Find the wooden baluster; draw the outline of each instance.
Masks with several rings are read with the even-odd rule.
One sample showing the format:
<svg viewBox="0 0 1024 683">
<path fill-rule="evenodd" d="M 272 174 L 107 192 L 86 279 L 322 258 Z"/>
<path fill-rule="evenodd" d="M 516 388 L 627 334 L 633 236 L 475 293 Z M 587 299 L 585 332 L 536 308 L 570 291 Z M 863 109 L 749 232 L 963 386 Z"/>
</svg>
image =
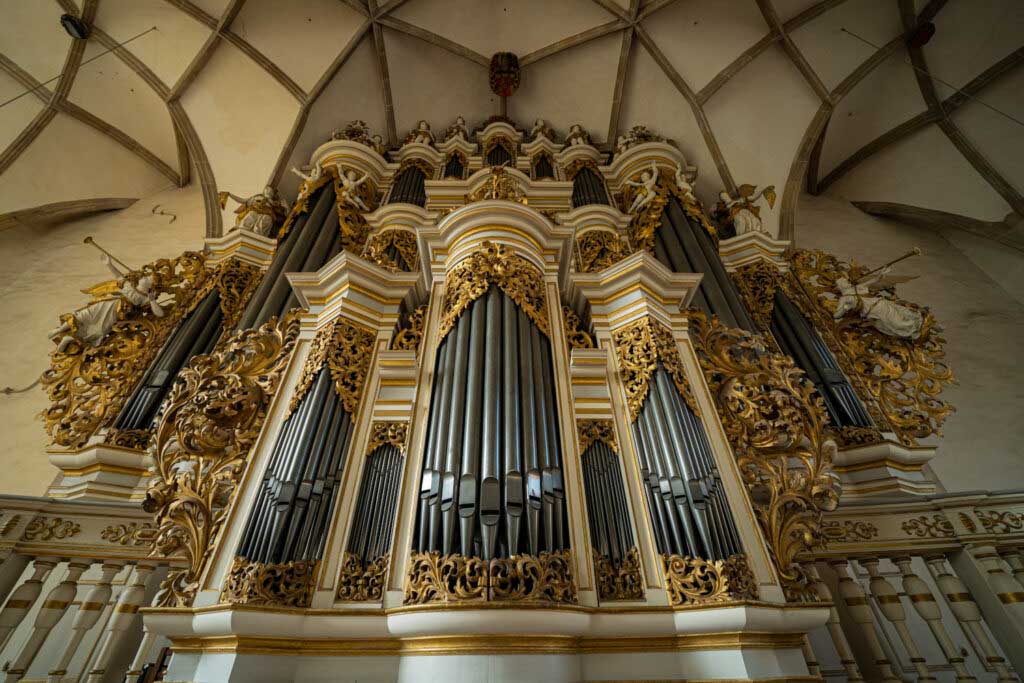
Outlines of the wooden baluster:
<svg viewBox="0 0 1024 683">
<path fill-rule="evenodd" d="M 997 681 L 1017 681 L 1017 678 L 1010 674 L 1004 659 L 998 655 L 992 642 L 981 623 L 982 617 L 981 612 L 970 593 L 959 577 L 946 571 L 946 559 L 942 555 L 924 558 L 926 563 L 936 582 L 943 594 L 951 611 L 964 628 L 972 633 L 984 653 L 989 664 L 997 671 Z"/>
<path fill-rule="evenodd" d="M 948 633 L 942 623 L 942 614 L 939 610 L 939 606 L 927 584 L 914 572 L 910 557 L 904 556 L 892 558 L 893 563 L 898 567 L 903 578 L 903 589 L 918 615 L 924 620 L 950 665 L 956 673 L 956 681 L 978 681 L 968 670 Z"/>
<path fill-rule="evenodd" d="M 93 668 L 89 673 L 86 683 L 101 683 L 107 668 L 126 632 L 132 624 L 145 597 L 146 585 L 156 566 L 149 564 L 139 564 L 135 569 L 132 583 L 122 591 L 108 624 L 106 634 Z"/>
<path fill-rule="evenodd" d="M 833 603 L 826 626 L 832 638 L 836 651 L 847 674 L 847 681 L 864 681 L 840 623 L 840 619 L 838 611 Z M 814 588 L 819 597 L 823 602 L 834 603 L 833 597 L 828 587 L 821 578 L 816 566 L 811 563 L 805 566 L 814 583 Z"/>
<path fill-rule="evenodd" d="M 68 563 L 66 578 L 47 594 L 36 617 L 33 631 L 9 670 L 6 672 L 5 683 L 13 683 L 24 677 L 25 673 L 32 664 L 53 628 L 59 623 L 76 597 L 78 580 L 91 564 L 90 560 L 76 560 Z"/>
<path fill-rule="evenodd" d="M 1006 548 L 1000 549 L 999 553 L 1009 566 L 1015 579 L 1024 586 L 1024 559 L 1020 548 Z"/>
<path fill-rule="evenodd" d="M 32 576 L 13 591 L 0 613 L 0 651 L 5 646 L 11 635 L 20 624 L 40 595 L 44 579 L 58 563 L 57 559 L 47 558 L 39 558 L 34 561 Z"/>
<path fill-rule="evenodd" d="M 156 641 L 156 635 L 148 631 L 144 631 L 143 637 L 135 656 L 124 679 L 124 683 L 138 683 L 141 675 L 143 666 L 146 664 L 153 646 Z"/>
<path fill-rule="evenodd" d="M 928 668 L 926 660 L 922 655 L 906 623 L 906 615 L 897 590 L 892 585 L 879 571 L 879 560 L 874 558 L 860 560 L 860 564 L 865 568 L 870 577 L 869 587 L 872 595 L 878 604 L 881 612 L 892 624 L 904 645 L 912 663 L 918 674 L 918 681 L 935 681 Z"/>
<path fill-rule="evenodd" d="M 845 559 L 829 562 L 834 567 L 839 579 L 838 588 L 841 597 L 855 623 L 859 625 L 881 675 L 882 683 L 902 683 L 893 671 L 891 663 L 885 654 L 875 629 L 875 619 L 866 595 L 858 583 L 847 574 L 848 563 Z"/>
<path fill-rule="evenodd" d="M 68 674 L 68 666 L 89 630 L 96 624 L 110 600 L 111 591 L 110 582 L 114 580 L 114 575 L 118 573 L 124 565 L 104 562 L 100 572 L 100 578 L 85 597 L 75 614 L 75 618 L 71 625 L 71 637 L 64 649 L 64 653 L 57 662 L 57 666 L 50 670 L 48 683 L 59 683 Z"/>
<path fill-rule="evenodd" d="M 1014 575 L 1007 572 L 1000 557 L 990 548 L 971 549 L 972 556 L 979 562 L 986 573 L 987 580 L 993 591 L 1002 603 L 1006 613 L 1012 617 L 1018 623 L 1020 628 L 1024 629 L 1024 588 Z"/>
</svg>

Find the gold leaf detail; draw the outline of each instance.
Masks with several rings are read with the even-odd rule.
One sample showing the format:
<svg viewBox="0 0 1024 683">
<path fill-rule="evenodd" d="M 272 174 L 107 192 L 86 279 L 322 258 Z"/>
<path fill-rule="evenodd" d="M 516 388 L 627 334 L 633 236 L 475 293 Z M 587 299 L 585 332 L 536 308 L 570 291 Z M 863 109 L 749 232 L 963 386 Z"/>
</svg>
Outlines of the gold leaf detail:
<svg viewBox="0 0 1024 683">
<path fill-rule="evenodd" d="M 369 368 L 376 335 L 372 332 L 338 317 L 334 322 L 322 327 L 314 338 L 287 411 L 288 416 L 295 410 L 312 385 L 318 372 L 326 363 L 331 373 L 335 390 L 347 412 L 355 418 L 362 390 Z"/>
<path fill-rule="evenodd" d="M 233 563 L 220 597 L 222 602 L 259 606 L 307 607 L 311 604 L 318 562 L 301 560 L 277 564 L 267 564 L 256 562 L 250 562 L 241 557 L 236 557 Z"/>
<path fill-rule="evenodd" d="M 777 268 L 761 260 L 739 268 L 731 274 L 739 292 L 759 329 L 766 335 L 770 334 L 775 294 L 779 284 L 779 274 Z"/>
<path fill-rule="evenodd" d="M 592 349 L 597 347 L 591 335 L 587 332 L 581 329 L 583 323 L 577 314 L 572 309 L 567 306 L 562 307 L 566 340 L 570 349 L 580 348 L 581 349 Z"/>
<path fill-rule="evenodd" d="M 392 229 L 375 233 L 368 238 L 362 253 L 363 258 L 392 272 L 415 272 L 419 270 L 418 246 L 415 234 L 408 230 Z M 394 257 L 396 254 L 404 264 L 404 269 Z"/>
<path fill-rule="evenodd" d="M 905 534 L 923 538 L 926 537 L 935 538 L 952 537 L 955 533 L 952 523 L 943 515 L 937 514 L 929 516 L 924 515 L 904 521 L 901 527 Z"/>
<path fill-rule="evenodd" d="M 576 261 L 578 271 L 584 273 L 598 271 L 613 265 L 628 255 L 628 249 L 616 233 L 604 230 L 591 230 L 576 238 Z"/>
<path fill-rule="evenodd" d="M 645 596 L 644 582 L 640 569 L 638 548 L 632 547 L 620 562 L 616 563 L 594 551 L 594 556 L 598 594 L 601 601 L 632 600 L 643 600 Z"/>
<path fill-rule="evenodd" d="M 613 421 L 608 419 L 577 419 L 577 425 L 580 453 L 584 453 L 594 442 L 600 441 L 606 444 L 614 453 L 620 453 Z"/>
<path fill-rule="evenodd" d="M 576 603 L 576 589 L 572 574 L 571 553 L 567 550 L 542 553 L 538 556 L 520 555 L 508 558 L 496 558 L 489 561 L 455 554 L 441 556 L 437 551 L 427 553 L 413 552 L 406 579 L 404 604 L 427 604 L 441 602 L 469 601 Z"/>
<path fill-rule="evenodd" d="M 381 601 L 383 596 L 385 579 L 389 564 L 389 555 L 382 555 L 373 561 L 365 564 L 354 554 L 346 551 L 343 556 L 337 594 L 337 600 L 354 602 L 371 601 Z"/>
<path fill-rule="evenodd" d="M 59 517 L 49 518 L 37 516 L 28 523 L 21 537 L 21 541 L 48 541 L 54 539 L 72 538 L 81 532 L 81 526 L 76 522 L 63 519 Z"/>
<path fill-rule="evenodd" d="M 395 334 L 392 344 L 392 349 L 397 350 L 407 350 L 418 351 L 424 333 L 425 317 L 427 310 L 427 306 L 425 303 L 409 313 L 406 318 L 406 325 Z"/>
<path fill-rule="evenodd" d="M 848 520 L 836 521 L 826 520 L 822 522 L 821 529 L 824 539 L 836 542 L 850 542 L 860 540 L 870 540 L 877 537 L 879 533 L 878 529 L 873 523 L 857 520 Z"/>
<path fill-rule="evenodd" d="M 371 426 L 371 432 L 366 451 L 367 456 L 381 446 L 389 444 L 397 448 L 404 454 L 406 446 L 408 427 L 408 423 L 393 421 L 374 421 Z"/>
<path fill-rule="evenodd" d="M 112 525 L 105 527 L 101 532 L 101 537 L 110 543 L 125 546 L 142 546 L 151 545 L 156 538 L 157 526 L 146 521 L 145 523 L 136 523 Z"/>
<path fill-rule="evenodd" d="M 625 387 L 631 422 L 636 420 L 644 404 L 652 377 L 660 361 L 669 374 L 680 396 L 695 415 L 701 416 L 683 369 L 676 342 L 671 333 L 665 326 L 649 317 L 645 317 L 614 331 L 612 336 L 617 352 L 619 372 Z"/>
<path fill-rule="evenodd" d="M 1010 533 L 1024 529 L 1024 514 L 1015 513 L 1011 511 L 980 511 L 975 514 L 982 525 L 986 533 Z"/>
<path fill-rule="evenodd" d="M 716 603 L 758 599 L 757 583 L 747 563 L 746 555 L 736 554 L 725 560 L 709 560 L 672 554 L 661 556 L 665 573 L 670 602 L 673 606 Z"/>
</svg>

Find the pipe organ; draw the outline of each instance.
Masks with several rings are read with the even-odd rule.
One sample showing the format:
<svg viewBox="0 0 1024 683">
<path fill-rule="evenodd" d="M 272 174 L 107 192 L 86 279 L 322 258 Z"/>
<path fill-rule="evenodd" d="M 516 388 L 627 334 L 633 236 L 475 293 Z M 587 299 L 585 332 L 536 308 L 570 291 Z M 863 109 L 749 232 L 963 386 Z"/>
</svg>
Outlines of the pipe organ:
<svg viewBox="0 0 1024 683">
<path fill-rule="evenodd" d="M 734 228 L 692 194 L 694 173 L 680 150 L 638 127 L 607 153 L 578 129 L 563 143 L 541 120 L 529 134 L 499 115 L 470 134 L 461 119 L 436 141 L 425 122 L 399 147 L 382 153 L 360 121 L 317 149 L 289 214 L 265 237 L 238 226 L 199 254 L 147 266 L 161 294 L 176 297 L 167 320 L 127 307 L 95 353 L 120 358 L 123 384 L 117 392 L 76 380 L 91 351 L 80 344 L 57 353 L 45 381 L 54 403 L 46 417 L 56 445 L 80 449 L 53 452 L 66 495 L 140 498 L 153 519 L 147 542 L 167 572 L 145 621 L 149 641 L 168 639 L 174 680 L 211 680 L 211 671 L 269 681 L 261 667 L 269 657 L 287 680 L 301 680 L 303 663 L 280 664 L 281 654 L 318 654 L 327 662 L 353 652 L 395 663 L 386 680 L 423 680 L 476 653 L 500 658 L 538 652 L 556 680 L 705 677 L 697 652 L 720 649 L 733 679 L 802 679 L 805 634 L 831 619 L 819 578 L 800 564 L 823 545 L 842 482 L 855 497 L 871 498 L 868 486 L 835 465 L 857 457 L 855 472 L 879 470 L 898 491 L 925 491 L 925 475 L 886 470 L 941 424 L 944 407 L 931 391 L 949 379 L 942 366 L 914 359 L 937 358 L 942 342 L 927 312 L 919 339 L 886 338 L 865 319 L 834 315 L 840 277 L 856 281 L 864 272 L 818 252 L 796 252 L 760 230 L 721 239 Z M 865 376 L 873 353 L 906 359 L 891 379 Z M 647 657 L 643 675 L 600 655 L 626 651 Z M 929 399 L 908 409 L 907 383 L 925 372 Z M 771 650 L 775 665 L 744 656 L 748 649 Z M 921 310 L 891 295 L 890 305 Z M 86 405 L 105 407 L 86 421 Z"/>
</svg>

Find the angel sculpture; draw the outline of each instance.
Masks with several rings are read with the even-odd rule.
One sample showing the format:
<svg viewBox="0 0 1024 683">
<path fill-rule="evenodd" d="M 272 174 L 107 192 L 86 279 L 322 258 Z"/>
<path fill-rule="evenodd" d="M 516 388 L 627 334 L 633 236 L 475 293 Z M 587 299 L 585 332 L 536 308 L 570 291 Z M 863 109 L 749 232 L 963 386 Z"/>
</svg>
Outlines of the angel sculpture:
<svg viewBox="0 0 1024 683">
<path fill-rule="evenodd" d="M 228 197 L 240 205 L 236 210 L 236 220 L 233 229 L 240 229 L 249 231 L 262 236 L 268 236 L 272 230 L 274 226 L 285 219 L 290 209 L 289 204 L 280 197 L 275 188 L 268 185 L 263 192 L 246 198 L 240 197 L 229 192 L 222 192 L 218 195 L 221 208 L 225 208 Z"/>
<path fill-rule="evenodd" d="M 923 317 L 922 313 L 884 294 L 885 290 L 890 290 L 895 285 L 912 280 L 915 277 L 889 276 L 893 264 L 908 257 L 920 254 L 920 250 L 916 248 L 907 254 L 876 270 L 872 271 L 852 283 L 846 276 L 836 279 L 836 286 L 840 293 L 833 319 L 838 320 L 853 311 L 871 324 L 875 329 L 884 334 L 896 337 L 913 340 L 920 336 L 923 324 Z"/>
<path fill-rule="evenodd" d="M 627 180 L 624 184 L 638 187 L 637 193 L 627 213 L 636 214 L 654 199 L 656 195 L 655 187 L 658 179 L 658 171 L 656 163 L 652 161 L 650 170 L 646 170 L 642 172 L 640 181 Z"/>
<path fill-rule="evenodd" d="M 445 140 L 446 141 L 456 138 L 460 138 L 465 141 L 468 141 L 469 134 L 465 119 L 461 116 L 458 116 L 453 124 L 452 124 L 446 129 Z"/>
<path fill-rule="evenodd" d="M 292 167 L 291 172 L 302 179 L 298 194 L 297 203 L 303 199 L 308 196 L 316 184 L 321 178 L 323 171 L 322 167 L 318 164 L 314 164 L 310 166 L 304 166 L 300 168 Z"/>
<path fill-rule="evenodd" d="M 369 143 L 366 143 L 380 155 L 384 155 L 386 150 L 382 136 L 378 134 L 374 134 L 371 138 Z"/>
<path fill-rule="evenodd" d="M 696 173 L 693 171 L 687 171 L 682 164 L 677 164 L 674 178 L 678 189 L 685 203 L 697 204 L 698 201 L 693 192 L 693 188 L 691 181 L 696 180 Z"/>
<path fill-rule="evenodd" d="M 716 213 L 733 224 L 736 236 L 757 232 L 766 232 L 760 217 L 760 208 L 755 204 L 761 197 L 765 199 L 770 209 L 774 207 L 776 196 L 773 186 L 767 186 L 760 192 L 756 192 L 756 186 L 745 184 L 737 188 L 737 197 L 731 197 L 726 191 L 722 191 L 719 196 L 720 200 L 716 207 Z"/>
<path fill-rule="evenodd" d="M 339 172 L 338 179 L 337 198 L 339 205 L 349 204 L 365 212 L 370 210 L 361 197 L 356 193 L 356 189 L 368 180 L 368 174 L 364 173 L 361 178 L 356 179 L 356 174 L 354 170 L 349 169 L 343 173 Z"/>
<path fill-rule="evenodd" d="M 554 141 L 554 130 L 548 125 L 544 119 L 538 118 L 530 132 L 530 139 L 535 140 L 540 137 L 543 137 L 551 141 Z"/>
<path fill-rule="evenodd" d="M 405 144 L 416 143 L 430 145 L 434 143 L 434 138 L 429 123 L 424 120 L 418 122 L 417 128 L 412 130 L 406 137 L 404 142 Z"/>
<path fill-rule="evenodd" d="M 590 138 L 588 133 L 582 129 L 581 124 L 572 124 L 567 135 L 566 146 L 590 145 Z"/>
<path fill-rule="evenodd" d="M 101 261 L 114 275 L 116 279 L 82 291 L 96 298 L 84 307 L 62 317 L 62 324 L 48 334 L 48 338 L 57 341 L 57 351 L 63 354 L 72 342 L 77 341 L 83 345 L 99 346 L 117 322 L 124 319 L 136 308 L 147 306 L 156 317 L 164 317 L 164 308 L 158 302 L 158 294 L 154 289 L 154 278 L 150 275 L 144 275 L 134 280 L 132 274 L 120 271 L 113 263 L 110 255 L 105 252 L 101 255 Z"/>
</svg>

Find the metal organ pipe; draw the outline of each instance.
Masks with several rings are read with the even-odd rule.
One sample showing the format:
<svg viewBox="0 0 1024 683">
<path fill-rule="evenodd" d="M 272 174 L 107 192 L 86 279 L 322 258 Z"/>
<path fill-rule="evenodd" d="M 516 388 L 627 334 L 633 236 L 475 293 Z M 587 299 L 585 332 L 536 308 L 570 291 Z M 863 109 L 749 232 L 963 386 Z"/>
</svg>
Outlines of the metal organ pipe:
<svg viewBox="0 0 1024 683">
<path fill-rule="evenodd" d="M 620 469 L 619 458 L 605 442 L 597 441 L 590 445 L 581 457 L 591 535 L 598 553 L 616 563 L 621 562 L 635 544 L 626 501 L 624 484 Z"/>
</svg>

